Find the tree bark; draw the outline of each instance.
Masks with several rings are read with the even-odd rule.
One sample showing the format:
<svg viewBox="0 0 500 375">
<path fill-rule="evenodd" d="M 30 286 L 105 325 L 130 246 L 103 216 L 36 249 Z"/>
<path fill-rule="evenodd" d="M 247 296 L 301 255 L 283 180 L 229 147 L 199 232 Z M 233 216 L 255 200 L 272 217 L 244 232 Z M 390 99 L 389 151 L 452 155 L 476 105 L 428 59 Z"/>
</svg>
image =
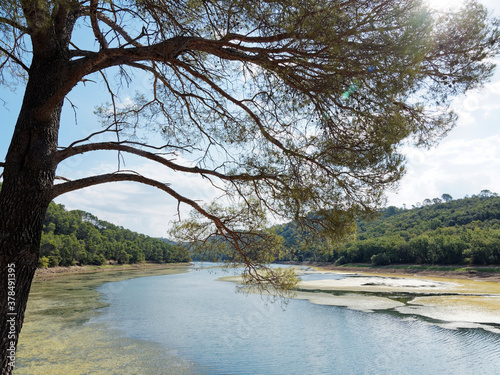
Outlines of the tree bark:
<svg viewBox="0 0 500 375">
<path fill-rule="evenodd" d="M 63 65 L 57 63 L 57 59 L 48 58 L 41 62 L 33 60 L 22 106 L 4 165 L 4 180 L 0 196 L 0 340 L 0 374 L 11 374 L 15 364 L 15 353 L 19 336 L 23 323 L 29 292 L 38 261 L 40 241 L 46 209 L 51 200 L 56 166 L 54 156 L 56 152 L 62 102 L 49 109 L 46 104 L 61 87 Z"/>
</svg>

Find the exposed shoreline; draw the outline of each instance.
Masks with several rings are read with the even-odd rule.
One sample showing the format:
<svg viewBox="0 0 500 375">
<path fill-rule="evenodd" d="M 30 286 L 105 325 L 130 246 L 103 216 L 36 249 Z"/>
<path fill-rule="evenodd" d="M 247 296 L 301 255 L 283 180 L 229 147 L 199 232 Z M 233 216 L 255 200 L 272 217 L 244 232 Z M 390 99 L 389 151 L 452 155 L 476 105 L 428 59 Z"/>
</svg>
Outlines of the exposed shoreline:
<svg viewBox="0 0 500 375">
<path fill-rule="evenodd" d="M 75 266 L 61 267 L 63 266 L 43 268 L 38 268 L 35 272 L 35 281 L 43 281 L 52 279 L 57 276 L 102 272 L 111 272 L 131 270 L 137 271 L 138 270 L 158 270 L 170 268 L 174 268 L 191 265 L 191 263 L 139 263 L 135 264 L 113 265 L 94 266 L 96 265 Z"/>
<path fill-rule="evenodd" d="M 300 281 L 297 298 L 309 300 L 311 303 L 340 306 L 367 312 L 377 311 L 393 311 L 403 315 L 420 316 L 429 319 L 439 326 L 446 328 L 478 328 L 500 334 L 500 275 L 495 273 L 481 272 L 430 270 L 422 269 L 406 269 L 383 267 L 339 267 L 317 264 L 308 264 L 312 269 L 305 268 L 303 263 L 298 272 L 347 275 L 338 279 L 327 278 L 318 280 Z"/>
<path fill-rule="evenodd" d="M 284 262 L 279 264 L 313 267 L 328 271 L 355 273 L 392 274 L 435 277 L 454 278 L 487 281 L 500 282 L 500 272 L 488 272 L 487 270 L 494 267 L 464 267 L 459 271 L 451 269 L 453 268 L 459 268 L 450 266 L 450 270 L 443 270 L 444 267 L 437 267 L 439 270 L 413 265 L 379 266 L 374 267 L 363 265 L 336 266 L 330 263 L 314 262 Z M 36 280 L 41 281 L 51 279 L 56 276 L 70 274 L 88 273 L 131 270 L 162 269 L 173 267 L 186 266 L 192 265 L 192 263 L 136 263 L 138 264 L 110 265 L 97 266 L 93 265 L 43 268 L 37 268 L 35 275 Z M 480 270 L 485 268 L 485 272 Z M 500 267 L 495 267 L 500 270 Z"/>
<path fill-rule="evenodd" d="M 459 266 L 454 267 L 450 266 L 450 270 L 443 270 L 444 267 L 435 267 L 441 269 L 429 269 L 425 267 L 419 268 L 421 266 L 414 265 L 379 266 L 375 267 L 363 265 L 358 266 L 354 265 L 344 266 L 336 266 L 330 263 L 312 262 L 284 262 L 283 264 L 302 266 L 308 266 L 317 268 L 328 271 L 351 273 L 389 274 L 434 277 L 439 277 L 457 279 L 464 279 L 485 281 L 500 282 L 500 272 L 488 272 L 487 270 L 495 267 L 462 267 L 463 270 L 453 270 L 453 268 L 459 268 Z M 482 268 L 486 271 L 481 271 Z M 401 267 L 408 267 L 406 268 L 399 268 Z"/>
</svg>

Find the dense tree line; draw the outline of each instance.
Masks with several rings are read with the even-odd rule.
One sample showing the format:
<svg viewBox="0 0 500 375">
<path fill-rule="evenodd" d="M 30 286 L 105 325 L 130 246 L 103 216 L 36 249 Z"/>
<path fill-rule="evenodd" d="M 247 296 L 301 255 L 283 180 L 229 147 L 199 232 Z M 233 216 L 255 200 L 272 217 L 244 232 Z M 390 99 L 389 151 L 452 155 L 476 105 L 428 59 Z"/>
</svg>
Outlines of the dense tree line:
<svg viewBox="0 0 500 375">
<path fill-rule="evenodd" d="M 168 243 L 159 239 L 146 236 L 101 220 L 89 213 L 80 210 L 66 211 L 63 205 L 56 204 L 52 202 L 48 208 L 44 223 L 40 249 L 40 267 L 83 265 L 89 264 L 100 265 L 110 261 L 120 264 L 131 263 L 139 263 L 144 261 L 153 262 L 185 262 L 191 259 L 186 249 Z"/>
<path fill-rule="evenodd" d="M 369 221 L 358 221 L 356 230 L 350 238 L 339 244 L 332 244 L 320 239 L 312 240 L 292 222 L 276 229 L 285 239 L 285 246 L 290 247 L 290 252 L 280 260 L 315 261 L 334 262 L 338 264 L 353 263 L 371 263 L 375 265 L 383 265 L 403 263 L 436 264 L 468 264 L 479 265 L 500 264 L 500 197 L 494 193 L 486 194 L 484 192 L 471 198 L 443 201 L 409 209 L 403 209 L 392 206 L 382 210 L 376 219 Z"/>
</svg>

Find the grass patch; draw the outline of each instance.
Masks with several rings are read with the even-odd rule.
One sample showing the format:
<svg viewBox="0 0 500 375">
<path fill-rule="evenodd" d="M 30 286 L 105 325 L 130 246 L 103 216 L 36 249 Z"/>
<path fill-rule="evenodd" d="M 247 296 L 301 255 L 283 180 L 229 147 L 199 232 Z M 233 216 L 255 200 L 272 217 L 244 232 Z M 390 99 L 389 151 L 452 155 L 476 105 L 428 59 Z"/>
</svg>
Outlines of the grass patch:
<svg viewBox="0 0 500 375">
<path fill-rule="evenodd" d="M 372 268 L 372 266 L 368 264 L 346 264 L 342 265 L 337 266 L 339 267 L 348 268 L 352 268 L 356 267 L 356 268 L 360 267 L 365 268 Z"/>
<path fill-rule="evenodd" d="M 500 273 L 500 268 L 496 268 L 487 267 L 483 268 L 473 268 L 478 272 L 487 272 L 496 273 Z"/>
<path fill-rule="evenodd" d="M 463 272 L 474 272 L 495 273 L 500 273 L 500 267 L 474 267 L 452 266 L 436 266 L 414 265 L 410 266 L 389 266 L 383 268 L 406 269 L 426 270 L 433 271 L 440 271 Z"/>
</svg>

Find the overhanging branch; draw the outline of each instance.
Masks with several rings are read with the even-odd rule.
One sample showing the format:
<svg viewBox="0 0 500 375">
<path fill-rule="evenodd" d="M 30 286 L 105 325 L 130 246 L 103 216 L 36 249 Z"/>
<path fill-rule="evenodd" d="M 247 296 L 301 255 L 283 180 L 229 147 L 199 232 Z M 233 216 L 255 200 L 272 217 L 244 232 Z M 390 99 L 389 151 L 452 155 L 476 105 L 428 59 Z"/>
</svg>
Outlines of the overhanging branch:
<svg viewBox="0 0 500 375">
<path fill-rule="evenodd" d="M 168 184 L 136 174 L 130 173 L 112 173 L 110 174 L 106 174 L 88 177 L 55 185 L 53 189 L 52 199 L 69 192 L 97 185 L 114 182 L 138 182 L 150 186 L 155 187 L 167 193 L 178 201 L 187 204 L 215 223 L 217 227 L 223 229 L 225 227 L 219 218 L 210 214 L 206 211 L 197 203 L 195 201 L 185 197 L 170 188 Z"/>
<path fill-rule="evenodd" d="M 4 17 L 0 17 L 0 23 L 6 24 L 14 28 L 19 30 L 24 33 L 26 33 L 29 31 L 28 28 L 27 28 L 20 24 L 10 19 Z"/>
<path fill-rule="evenodd" d="M 98 1 L 96 0 L 91 0 L 89 9 L 90 11 L 90 17 L 92 29 L 96 38 L 98 41 L 102 49 L 106 49 L 108 48 L 108 44 L 105 38 L 99 28 L 99 26 L 97 20 L 97 9 Z"/>
<path fill-rule="evenodd" d="M 144 46 L 140 43 L 136 41 L 138 40 L 132 38 L 123 28 L 104 14 L 100 12 L 96 12 L 96 18 L 102 21 L 108 26 L 118 33 L 130 44 L 136 47 L 140 47 Z"/>
<path fill-rule="evenodd" d="M 191 167 L 183 166 L 166 159 L 160 155 L 130 146 L 124 142 L 102 142 L 100 143 L 94 143 L 71 147 L 57 152 L 55 160 L 58 163 L 72 156 L 92 151 L 100 151 L 104 150 L 126 152 L 140 156 L 163 165 L 175 171 L 183 172 L 201 175 L 211 175 L 227 181 L 239 181 L 270 180 L 279 180 L 279 176 L 264 174 L 251 175 L 247 173 L 244 173 L 236 175 L 227 175 L 213 170 L 196 167 Z"/>
<path fill-rule="evenodd" d="M 200 206 L 197 202 L 182 195 L 173 189 L 168 184 L 133 173 L 112 173 L 88 177 L 72 181 L 68 181 L 54 186 L 51 200 L 66 193 L 97 185 L 114 182 L 136 182 L 157 188 L 165 192 L 175 199 L 180 203 L 184 203 L 188 205 L 205 217 L 213 222 L 217 229 L 220 235 L 227 239 L 243 257 L 245 263 L 250 270 L 255 269 L 255 266 L 242 249 L 240 245 L 240 238 L 236 232 L 225 225 L 221 218 L 211 214 Z"/>
<path fill-rule="evenodd" d="M 255 112 L 241 101 L 232 96 L 220 87 L 208 77 L 201 73 L 194 70 L 190 65 L 180 61 L 176 61 L 175 64 L 180 67 L 193 76 L 201 80 L 210 86 L 215 91 L 248 114 L 250 117 L 258 127 L 265 139 L 277 147 L 286 155 L 296 157 L 299 159 L 305 160 L 315 165 L 329 174 L 333 178 L 337 178 L 336 173 L 332 173 L 329 168 L 314 158 L 304 153 L 285 146 L 280 140 L 273 136 L 267 131 L 263 122 Z"/>
</svg>

